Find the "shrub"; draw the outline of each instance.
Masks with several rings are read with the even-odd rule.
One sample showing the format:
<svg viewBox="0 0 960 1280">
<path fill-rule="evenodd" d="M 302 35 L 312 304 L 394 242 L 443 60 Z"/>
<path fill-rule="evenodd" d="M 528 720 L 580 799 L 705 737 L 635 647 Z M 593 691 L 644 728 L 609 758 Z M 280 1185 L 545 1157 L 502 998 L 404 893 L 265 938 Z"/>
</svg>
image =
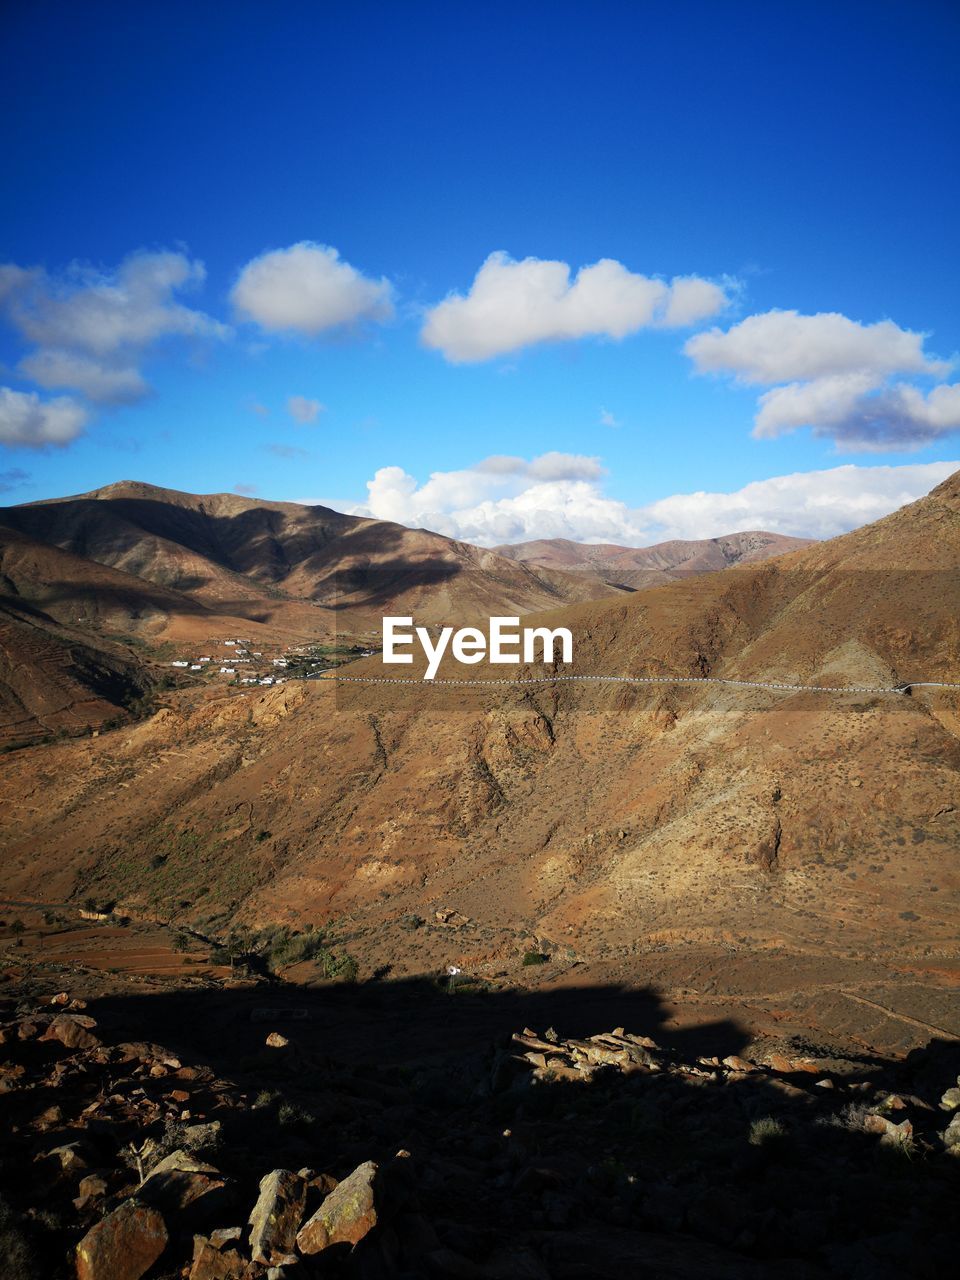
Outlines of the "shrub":
<svg viewBox="0 0 960 1280">
<path fill-rule="evenodd" d="M 25 1237 L 20 1229 L 20 1219 L 5 1200 L 0 1200 L 0 1271 L 6 1280 L 32 1280 L 40 1273 Z"/>
<path fill-rule="evenodd" d="M 537 966 L 547 963 L 549 957 L 545 954 L 541 952 L 532 950 L 526 952 L 523 956 L 522 962 L 523 966 Z"/>
<path fill-rule="evenodd" d="M 778 1143 L 786 1136 L 786 1128 L 780 1121 L 772 1117 L 767 1116 L 754 1120 L 751 1124 L 749 1134 L 749 1143 L 754 1146 L 761 1147 L 767 1145 Z"/>
</svg>

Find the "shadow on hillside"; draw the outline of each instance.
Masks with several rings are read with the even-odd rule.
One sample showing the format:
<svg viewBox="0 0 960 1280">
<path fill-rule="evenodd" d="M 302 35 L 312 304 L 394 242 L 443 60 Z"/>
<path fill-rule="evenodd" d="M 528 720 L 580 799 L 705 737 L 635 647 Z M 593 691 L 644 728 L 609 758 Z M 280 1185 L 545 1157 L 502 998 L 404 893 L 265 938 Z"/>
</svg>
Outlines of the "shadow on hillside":
<svg viewBox="0 0 960 1280">
<path fill-rule="evenodd" d="M 95 602 L 98 615 L 106 616 L 119 611 L 127 613 L 134 619 L 149 617 L 151 613 L 168 614 L 172 612 L 213 618 L 217 615 L 201 601 L 180 592 L 188 592 L 206 584 L 207 580 L 195 577 L 189 580 L 189 585 L 178 583 L 165 587 L 156 586 L 145 579 L 136 579 L 136 586 L 120 588 L 97 583 L 91 594 Z M 50 608 L 63 604 L 76 605 L 81 590 L 76 582 L 64 581 L 46 581 L 43 586 L 42 608 L 49 612 Z"/>
<path fill-rule="evenodd" d="M 378 561 L 376 565 L 356 566 L 336 571 L 334 575 L 334 609 L 340 611 L 388 606 L 402 592 L 418 588 L 435 587 L 451 580 L 463 572 L 461 564 L 437 558 L 415 561 L 405 557 L 396 557 Z"/>
<path fill-rule="evenodd" d="M 488 1277 L 492 1280 L 581 1280 L 614 1274 L 722 1280 L 946 1276 L 955 1257 L 952 1229 L 960 1163 L 941 1153 L 939 1135 L 947 1120 L 936 1101 L 960 1071 L 959 1046 L 935 1043 L 901 1063 L 865 1060 L 846 1073 L 729 1074 L 697 1062 L 698 1054 L 721 1057 L 746 1047 L 747 1031 L 728 1020 L 669 1034 L 658 994 L 605 987 L 528 992 L 456 993 L 429 981 L 407 980 L 310 990 L 280 986 L 116 996 L 89 1002 L 105 1043 L 148 1041 L 136 1050 L 84 1055 L 77 1070 L 50 1065 L 65 1056 L 62 1046 L 31 1040 L 2 1052 L 25 1060 L 29 1086 L 2 1099 L 13 1140 L 0 1165 L 0 1192 L 20 1212 L 43 1203 L 63 1258 L 94 1219 L 73 1209 L 68 1181 L 37 1153 L 79 1140 L 88 1164 L 110 1170 L 129 1158 L 129 1145 L 157 1153 L 190 1148 L 232 1179 L 230 1200 L 203 1229 L 241 1225 L 256 1197 L 259 1180 L 274 1168 L 310 1168 L 341 1179 L 367 1159 L 380 1163 L 380 1224 L 355 1250 L 302 1260 L 295 1274 L 307 1277 Z M 664 1046 L 657 1070 L 600 1067 L 588 1082 L 535 1074 L 511 1035 L 528 1026 L 561 1040 L 624 1028 Z M 861 1121 L 893 1091 L 909 1100 L 888 1115 L 913 1119 L 918 1143 L 884 1145 Z M 171 1246 L 149 1278 L 180 1274 L 197 1222 L 171 1219 Z M 119 1198 L 130 1174 L 107 1174 Z M 167 1061 L 150 1044 L 173 1050 L 185 1069 Z M 270 1032 L 280 1032 L 290 1043 L 268 1047 Z"/>
</svg>

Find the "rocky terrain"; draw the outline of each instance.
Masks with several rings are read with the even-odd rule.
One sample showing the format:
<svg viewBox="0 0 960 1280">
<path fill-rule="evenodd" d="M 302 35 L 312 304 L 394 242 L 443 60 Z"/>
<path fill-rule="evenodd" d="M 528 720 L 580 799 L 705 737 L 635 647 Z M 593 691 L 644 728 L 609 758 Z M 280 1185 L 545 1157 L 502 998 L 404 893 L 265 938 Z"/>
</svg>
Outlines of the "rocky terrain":
<svg viewBox="0 0 960 1280">
<path fill-rule="evenodd" d="M 7 992 L 0 1010 L 0 1106 L 6 1138 L 0 1163 L 0 1259 L 5 1280 L 76 1275 L 81 1280 L 247 1280 L 329 1276 L 584 1280 L 602 1275 L 653 1274 L 662 1277 L 939 1277 L 951 1273 L 956 1247 L 953 1219 L 960 1174 L 960 1053 L 956 1044 L 933 1042 L 898 1061 L 833 1056 L 783 1039 L 747 1042 L 724 1027 L 702 1029 L 699 1044 L 622 1027 L 602 1032 L 584 1024 L 604 1012 L 604 993 L 584 993 L 580 1004 L 507 993 L 485 996 L 448 984 L 385 983 L 302 993 L 261 983 L 246 990 L 102 997 Z M 524 1012 L 557 1021 L 554 1027 L 507 1029 Z M 655 1004 L 626 1003 L 650 1025 Z M 476 1024 L 466 1045 L 447 1025 Z M 387 1029 L 402 1023 L 408 1031 L 397 1041 Z"/>
</svg>

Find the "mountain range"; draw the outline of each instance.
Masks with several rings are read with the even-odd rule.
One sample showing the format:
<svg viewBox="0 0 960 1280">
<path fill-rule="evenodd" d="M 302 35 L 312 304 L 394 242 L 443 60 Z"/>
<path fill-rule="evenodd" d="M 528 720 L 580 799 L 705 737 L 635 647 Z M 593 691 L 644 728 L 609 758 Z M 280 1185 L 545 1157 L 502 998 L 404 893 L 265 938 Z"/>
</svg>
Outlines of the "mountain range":
<svg viewBox="0 0 960 1280">
<path fill-rule="evenodd" d="M 746 531 L 709 539 L 667 541 L 643 548 L 631 548 L 608 543 L 583 544 L 564 539 L 545 539 L 495 547 L 499 554 L 519 563 L 571 572 L 589 573 L 610 585 L 636 590 L 670 581 L 683 576 L 721 570 L 732 566 L 754 563 L 811 545 L 812 540 L 758 531 Z"/>
<path fill-rule="evenodd" d="M 627 585 L 613 585 L 603 573 L 571 571 L 523 554 L 507 555 L 390 522 L 348 516 L 323 507 L 253 500 L 230 494 L 192 495 L 136 482 L 123 482 L 72 497 L 0 508 L 0 736 L 17 741 L 33 732 L 95 726 L 120 714 L 160 677 L 148 654 L 171 644 L 204 644 L 232 631 L 267 645 L 375 638 L 384 613 L 410 614 L 421 623 L 461 622 L 497 613 L 520 613 L 621 594 Z M 703 545 L 675 543 L 670 553 L 656 548 L 658 563 L 697 564 L 698 571 L 716 567 Z M 755 554 L 781 547 L 773 535 L 736 535 L 717 544 L 760 539 Z"/>
</svg>

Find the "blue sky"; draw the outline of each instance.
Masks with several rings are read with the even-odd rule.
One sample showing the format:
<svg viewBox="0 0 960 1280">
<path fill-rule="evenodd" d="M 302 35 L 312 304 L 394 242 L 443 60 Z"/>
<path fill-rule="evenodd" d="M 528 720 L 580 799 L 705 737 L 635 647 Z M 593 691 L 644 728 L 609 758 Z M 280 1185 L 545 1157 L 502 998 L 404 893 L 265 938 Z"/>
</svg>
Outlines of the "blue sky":
<svg viewBox="0 0 960 1280">
<path fill-rule="evenodd" d="M 637 543 L 765 525 L 793 533 L 834 534 L 928 490 L 960 456 L 958 196 L 960 13 L 952 2 L 483 4 L 36 3 L 0 12 L 6 183 L 0 237 L 0 479 L 13 502 L 87 490 L 126 477 L 198 492 L 242 489 L 270 499 L 315 499 L 491 543 L 552 534 Z"/>
</svg>

